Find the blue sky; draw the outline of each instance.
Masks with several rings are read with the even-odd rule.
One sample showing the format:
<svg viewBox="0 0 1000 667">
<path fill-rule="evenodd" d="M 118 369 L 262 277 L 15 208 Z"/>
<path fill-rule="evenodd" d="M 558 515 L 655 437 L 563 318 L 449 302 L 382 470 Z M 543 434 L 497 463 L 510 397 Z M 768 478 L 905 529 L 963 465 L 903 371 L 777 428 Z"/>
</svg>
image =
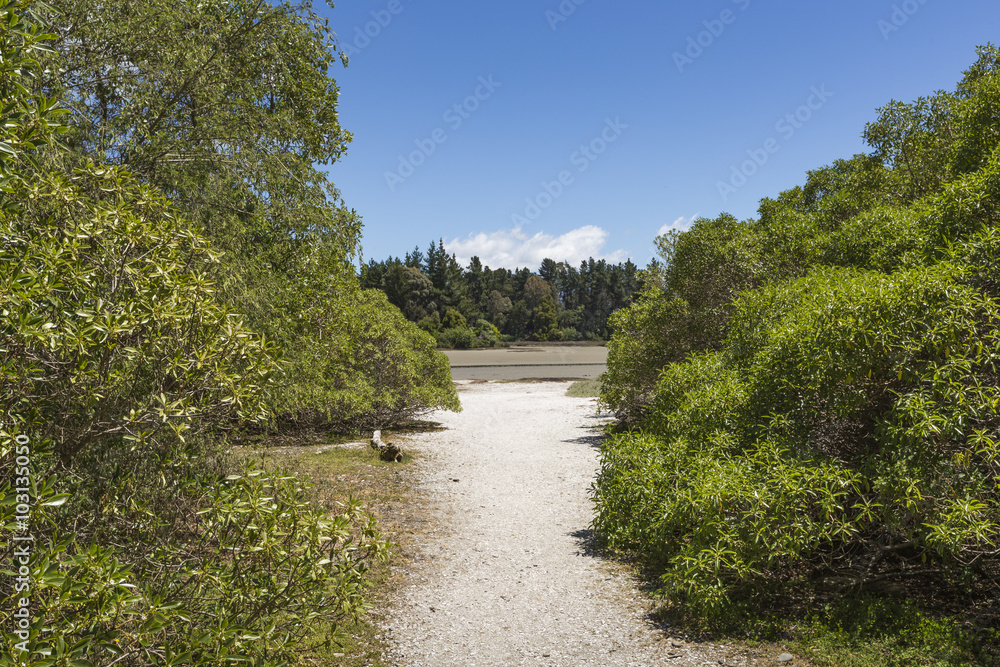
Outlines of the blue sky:
<svg viewBox="0 0 1000 667">
<path fill-rule="evenodd" d="M 653 238 L 672 225 L 684 229 L 694 217 L 729 212 L 742 219 L 755 216 L 759 200 L 804 182 L 806 171 L 866 150 L 860 135 L 881 105 L 952 88 L 975 58 L 976 45 L 1000 41 L 1000 7 L 995 0 L 843 0 L 836 2 L 765 2 L 761 0 L 714 0 L 696 3 L 593 0 L 345 0 L 323 11 L 350 56 L 350 66 L 330 72 L 341 85 L 340 118 L 354 137 L 345 157 L 328 171 L 348 204 L 364 217 L 364 259 L 397 256 L 440 237 L 463 263 L 476 254 L 489 266 L 536 268 L 543 257 L 575 262 L 590 256 L 645 264 L 653 257 Z"/>
</svg>

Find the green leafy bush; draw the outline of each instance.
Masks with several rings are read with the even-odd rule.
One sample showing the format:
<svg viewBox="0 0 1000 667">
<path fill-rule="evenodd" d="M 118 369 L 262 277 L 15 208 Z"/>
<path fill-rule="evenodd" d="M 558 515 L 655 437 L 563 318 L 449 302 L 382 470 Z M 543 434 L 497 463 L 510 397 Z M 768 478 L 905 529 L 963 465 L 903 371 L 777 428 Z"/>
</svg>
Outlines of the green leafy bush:
<svg viewBox="0 0 1000 667">
<path fill-rule="evenodd" d="M 595 493 L 599 511 L 594 525 L 612 549 L 640 552 L 647 561 L 661 568 L 664 594 L 703 613 L 720 613 L 734 591 L 759 590 L 771 583 L 784 581 L 790 565 L 854 534 L 858 527 L 842 510 L 855 493 L 859 480 L 856 474 L 835 465 L 792 457 L 772 442 L 762 442 L 750 449 L 738 447 L 732 435 L 719 431 L 709 439 L 693 442 L 680 437 L 669 441 L 651 435 L 629 434 L 614 437 L 606 447 Z"/>
<path fill-rule="evenodd" d="M 821 259 L 822 263 L 838 266 L 862 268 L 889 272 L 899 268 L 921 264 L 925 247 L 922 224 L 923 216 L 907 208 L 882 206 L 868 211 L 846 221 L 827 238 Z"/>
<path fill-rule="evenodd" d="M 684 344 L 689 308 L 681 299 L 670 299 L 662 289 L 651 284 L 640 294 L 633 306 L 618 311 L 611 316 L 610 323 L 615 333 L 607 345 L 608 351 L 607 371 L 602 375 L 601 402 L 625 422 L 635 422 L 642 416 L 652 399 L 660 371 L 667 364 L 682 358 L 687 351 Z"/>
<path fill-rule="evenodd" d="M 276 368 L 265 344 L 215 300 L 215 287 L 205 274 L 218 258 L 203 238 L 192 232 L 160 194 L 135 182 L 127 173 L 90 166 L 69 177 L 42 175 L 6 197 L 17 212 L 0 214 L 0 308 L 5 316 L 0 324 L 0 368 L 6 381 L 0 396 L 0 406 L 8 416 L 24 404 L 41 408 L 52 422 L 50 436 L 61 459 L 67 462 L 85 449 L 116 437 L 151 445 L 164 431 L 172 438 L 192 429 L 204 430 L 231 418 L 259 419 L 263 413 L 262 397 Z"/>
<path fill-rule="evenodd" d="M 436 345 L 441 348 L 450 349 L 460 349 L 464 350 L 473 349 L 476 337 L 474 332 L 465 326 L 461 328 L 446 328 L 439 332 L 436 337 Z"/>
<path fill-rule="evenodd" d="M 286 371 L 296 380 L 275 397 L 278 414 L 293 414 L 302 422 L 328 421 L 353 429 L 378 429 L 420 416 L 436 409 L 461 410 L 447 358 L 436 350 L 434 338 L 407 320 L 399 310 L 390 305 L 384 293 L 378 290 L 364 290 L 346 294 L 329 310 L 323 312 L 323 333 L 316 344 L 300 351 Z"/>
<path fill-rule="evenodd" d="M 70 173 L 38 165 L 62 165 L 61 147 L 45 148 L 53 128 L 51 100 L 31 94 L 38 67 L 32 56 L 45 38 L 25 1 L 0 4 L 0 78 L 6 134 L 0 230 L 0 556 L 6 569 L 27 542 L 30 555 L 18 554 L 18 571 L 4 570 L 4 576 L 25 577 L 28 588 L 7 587 L 0 596 L 3 609 L 23 609 L 27 614 L 0 630 L 0 663 L 33 665 L 146 664 L 218 665 L 230 661 L 279 666 L 293 662 L 319 619 L 337 636 L 338 624 L 364 610 L 365 570 L 388 549 L 371 518 L 352 503 L 334 514 L 311 503 L 306 488 L 292 476 L 249 470 L 225 476 L 216 449 L 229 426 L 265 418 L 265 395 L 277 368 L 269 346 L 218 300 L 211 276 L 219 269 L 219 254 L 183 220 L 160 193 L 119 168 L 100 168 L 82 159 Z"/>
<path fill-rule="evenodd" d="M 827 582 L 838 593 L 863 593 L 891 582 L 904 592 L 919 587 L 968 592 L 995 581 L 1000 531 L 1000 319 L 996 190 L 998 177 L 996 102 L 1000 85 L 1000 51 L 986 46 L 955 94 L 887 106 L 865 133 L 876 152 L 809 173 L 807 184 L 762 202 L 760 219 L 739 223 L 729 218 L 696 222 L 689 232 L 660 238 L 662 262 L 652 267 L 653 284 L 631 308 L 616 315 L 602 399 L 631 430 L 605 442 L 602 469 L 594 490 L 597 503 L 596 529 L 612 548 L 636 552 L 659 571 L 669 599 L 718 622 L 741 602 L 751 606 L 788 586 Z"/>
<path fill-rule="evenodd" d="M 996 363 L 1000 356 L 1000 306 L 956 281 L 961 272 L 944 265 L 894 274 L 831 271 L 748 293 L 735 303 L 727 349 L 664 368 L 652 406 L 642 425 L 647 435 L 620 435 L 608 446 L 598 488 L 598 528 L 615 547 L 644 549 L 665 565 L 664 584 L 700 605 L 721 604 L 729 587 L 756 584 L 790 562 L 823 556 L 843 570 L 847 552 L 864 566 L 850 571 L 860 587 L 889 552 L 905 552 L 956 568 L 990 554 L 1000 534 L 1000 505 L 996 485 L 1000 470 L 996 439 L 999 397 Z"/>
<path fill-rule="evenodd" d="M 562 341 L 579 341 L 583 339 L 580 333 L 577 329 L 571 327 L 567 327 L 562 329 Z"/>
<path fill-rule="evenodd" d="M 240 661 L 272 666 L 292 664 L 318 621 L 330 626 L 329 642 L 341 639 L 340 626 L 365 610 L 366 572 L 374 560 L 386 557 L 387 547 L 371 517 L 353 502 L 333 513 L 310 502 L 307 488 L 296 478 L 282 473 L 246 469 L 224 478 L 206 476 L 187 465 L 178 473 L 175 459 L 169 478 L 152 468 L 115 479 L 116 484 L 100 487 L 106 516 L 98 519 L 102 530 L 89 534 L 95 519 L 84 519 L 71 534 L 47 528 L 44 542 L 36 540 L 30 566 L 31 588 L 24 594 L 31 598 L 30 636 L 20 648 L 27 648 L 33 665 L 66 664 L 67 660 L 98 664 L 119 660 L 120 664 L 211 665 Z M 41 489 L 31 518 L 33 526 L 64 525 L 72 516 L 87 517 L 85 506 L 95 488 L 59 508 L 66 498 Z M 14 646 L 25 640 L 4 629 L 0 664 L 19 665 L 10 658 L 26 655 Z M 14 498 L 5 484 L 1 519 L 9 529 L 14 513 Z M 41 446 L 31 453 L 36 470 L 49 460 Z M 10 434 L 4 435 L 0 460 L 7 460 L 13 445 Z M 13 608 L 17 595 L 3 595 L 4 608 Z M 114 456 L 119 465 L 129 457 Z"/>
<path fill-rule="evenodd" d="M 484 319 L 478 320 L 474 331 L 476 338 L 474 342 L 474 347 L 490 348 L 500 345 L 502 341 L 502 336 L 499 330 L 490 322 Z"/>
<path fill-rule="evenodd" d="M 233 420 L 263 419 L 262 397 L 276 368 L 266 345 L 218 302 L 206 274 L 219 257 L 152 189 L 135 183 L 127 173 L 90 167 L 69 178 L 43 174 L 7 194 L 10 206 L 0 216 L 3 324 L 0 328 L 0 406 L 3 418 L 0 484 L 5 532 L 0 551 L 8 563 L 14 546 L 6 531 L 14 531 L 13 436 L 23 432 L 42 445 L 33 452 L 36 507 L 31 516 L 33 536 L 30 651 L 40 664 L 58 664 L 65 659 L 123 659 L 122 664 L 212 664 L 249 658 L 264 664 L 288 664 L 315 621 L 345 620 L 363 610 L 364 575 L 371 559 L 384 556 L 386 548 L 371 519 L 353 504 L 335 517 L 309 503 L 305 488 L 291 476 L 254 473 L 224 481 L 207 475 L 202 459 L 213 447 L 206 438 Z M 6 633 L 4 654 L 11 655 L 20 639 Z"/>
</svg>

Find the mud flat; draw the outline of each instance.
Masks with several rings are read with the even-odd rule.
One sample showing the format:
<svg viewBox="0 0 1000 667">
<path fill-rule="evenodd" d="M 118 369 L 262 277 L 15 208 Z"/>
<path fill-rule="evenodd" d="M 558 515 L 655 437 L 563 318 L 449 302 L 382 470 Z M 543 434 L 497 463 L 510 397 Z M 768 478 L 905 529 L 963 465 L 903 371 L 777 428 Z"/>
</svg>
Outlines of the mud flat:
<svg viewBox="0 0 1000 667">
<path fill-rule="evenodd" d="M 566 379 L 595 379 L 606 370 L 607 348 L 602 346 L 572 346 L 526 345 L 499 349 L 445 351 L 450 361 L 453 379 L 457 381 L 468 380 Z"/>
</svg>

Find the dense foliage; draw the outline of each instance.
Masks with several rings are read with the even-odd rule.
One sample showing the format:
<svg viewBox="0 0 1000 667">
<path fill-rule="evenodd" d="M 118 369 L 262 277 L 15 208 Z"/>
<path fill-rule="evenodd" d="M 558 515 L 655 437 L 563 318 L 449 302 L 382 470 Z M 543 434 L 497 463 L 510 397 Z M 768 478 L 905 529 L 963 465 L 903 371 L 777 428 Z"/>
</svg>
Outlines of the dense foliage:
<svg viewBox="0 0 1000 667">
<path fill-rule="evenodd" d="M 10 583 L 0 596 L 5 615 L 0 635 L 0 665 L 214 665 L 235 662 L 269 665 L 297 664 L 312 643 L 342 639 L 343 624 L 364 611 L 369 567 L 389 550 L 372 516 L 355 503 L 319 505 L 304 482 L 279 470 L 259 470 L 224 453 L 248 427 L 306 420 L 357 429 L 383 426 L 437 407 L 459 408 L 446 361 L 427 336 L 378 296 L 359 289 L 352 266 L 359 225 L 312 163 L 336 157 L 346 136 L 336 128 L 335 87 L 325 71 L 333 56 L 324 28 L 306 8 L 262 3 L 57 3 L 56 9 L 26 0 L 0 2 L 0 401 L 0 558 Z"/>
<path fill-rule="evenodd" d="M 663 587 L 691 609 L 716 615 L 737 599 L 756 599 L 789 583 L 821 582 L 839 592 L 946 587 L 996 594 L 1000 583 L 1000 251 L 1000 51 L 987 45 L 954 92 L 884 107 L 864 133 L 873 151 L 809 173 L 806 184 L 761 202 L 759 218 L 741 222 L 729 216 L 697 221 L 689 231 L 659 238 L 662 262 L 656 263 L 635 306 L 616 314 L 602 399 L 631 430 L 609 438 L 596 491 L 598 530 L 612 547 L 639 552 L 662 573 Z"/>
<path fill-rule="evenodd" d="M 299 381 L 287 388 L 276 399 L 277 407 L 316 403 L 329 407 L 325 418 L 356 430 L 375 430 L 404 418 L 415 418 L 439 407 L 459 412 L 461 408 L 452 383 L 448 359 L 436 350 L 433 338 L 408 322 L 386 299 L 384 294 L 374 289 L 350 294 L 343 302 L 343 309 L 325 324 L 323 337 L 315 347 L 302 356 L 303 366 L 299 373 L 310 373 L 308 382 Z M 296 392 L 323 392 L 321 396 L 299 397 Z"/>
<path fill-rule="evenodd" d="M 328 70 L 344 59 L 330 25 L 306 2 L 125 0 L 111 4 L 92 0 L 54 0 L 52 22 L 56 35 L 44 88 L 61 98 L 73 121 L 64 141 L 69 150 L 54 155 L 61 168 L 87 160 L 127 168 L 138 181 L 157 187 L 226 259 L 212 268 L 220 299 L 244 317 L 247 325 L 275 345 L 283 363 L 266 406 L 277 418 L 305 423 L 354 423 L 363 406 L 330 403 L 329 373 L 315 367 L 333 346 L 349 346 L 346 336 L 336 340 L 344 313 L 359 300 L 355 265 L 361 228 L 360 216 L 347 209 L 321 166 L 339 158 L 352 136 L 339 125 L 337 110 L 339 90 Z M 437 383 L 431 392 L 415 386 L 404 387 L 404 395 L 419 402 L 407 403 L 386 388 L 380 402 L 400 407 L 382 425 L 457 401 L 449 379 L 437 373 L 423 381 Z M 406 321 L 396 318 L 398 338 L 423 343 Z M 441 397 L 428 405 L 418 400 Z M 410 367 L 409 377 L 421 377 Z"/>
<path fill-rule="evenodd" d="M 277 368 L 264 343 L 214 299 L 214 287 L 205 274 L 218 257 L 158 193 L 118 169 L 102 169 L 90 165 L 69 175 L 43 173 L 23 182 L 4 198 L 13 211 L 0 221 L 2 273 L 0 277 L 0 305 L 5 319 L 0 326 L 7 415 L 27 405 L 58 420 L 58 429 L 52 431 L 56 453 L 67 463 L 85 449 L 119 437 L 153 444 L 165 430 L 171 438 L 209 428 L 234 419 L 260 419 L 264 412 L 261 399 Z"/>
<path fill-rule="evenodd" d="M 581 263 L 579 268 L 546 258 L 536 273 L 526 268 L 515 271 L 485 267 L 478 257 L 473 257 L 465 270 L 458 263 L 454 254 L 448 255 L 441 240 L 431 243 L 425 254 L 416 248 L 403 259 L 373 260 L 362 266 L 360 280 L 364 287 L 381 290 L 410 320 L 435 337 L 439 346 L 456 348 L 491 347 L 502 341 L 521 340 L 554 341 L 606 340 L 610 334 L 609 316 L 631 302 L 640 285 L 638 268 L 629 261 L 616 265 L 592 258 Z"/>
</svg>

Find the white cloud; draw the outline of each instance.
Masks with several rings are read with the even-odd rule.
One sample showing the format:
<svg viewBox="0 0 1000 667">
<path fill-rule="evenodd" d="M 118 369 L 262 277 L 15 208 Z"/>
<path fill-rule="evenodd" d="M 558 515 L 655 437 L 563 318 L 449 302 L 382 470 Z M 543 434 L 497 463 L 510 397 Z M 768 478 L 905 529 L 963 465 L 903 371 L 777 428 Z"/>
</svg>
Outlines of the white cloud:
<svg viewBox="0 0 1000 667">
<path fill-rule="evenodd" d="M 483 264 L 491 268 L 503 268 L 514 269 L 526 267 L 536 271 L 544 258 L 576 264 L 591 257 L 617 263 L 626 261 L 629 254 L 622 250 L 606 253 L 602 252 L 608 237 L 608 231 L 593 225 L 587 225 L 558 236 L 554 236 L 540 232 L 530 236 L 519 227 L 489 233 L 481 232 L 462 239 L 455 239 L 445 243 L 447 251 L 454 254 L 461 265 L 466 266 L 473 256 L 478 256 Z"/>
<path fill-rule="evenodd" d="M 657 233 L 657 236 L 661 236 L 669 231 L 674 230 L 685 231 L 689 229 L 694 221 L 701 215 L 697 213 L 689 217 L 682 216 L 678 218 L 671 224 L 664 224 Z"/>
</svg>

